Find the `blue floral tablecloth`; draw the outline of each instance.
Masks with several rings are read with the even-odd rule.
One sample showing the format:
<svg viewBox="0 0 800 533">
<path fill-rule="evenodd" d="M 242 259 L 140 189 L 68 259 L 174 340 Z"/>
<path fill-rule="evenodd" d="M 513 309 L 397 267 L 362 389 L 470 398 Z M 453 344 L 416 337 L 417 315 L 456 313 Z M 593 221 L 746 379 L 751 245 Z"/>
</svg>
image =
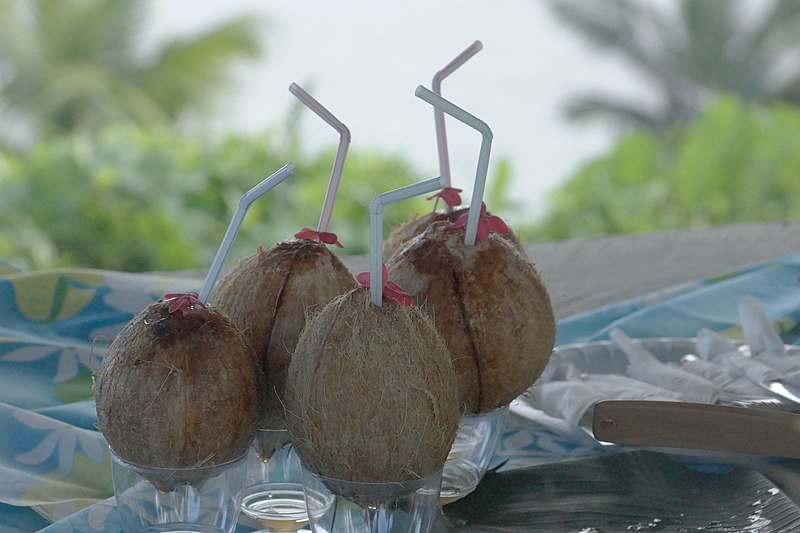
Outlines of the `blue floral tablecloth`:
<svg viewBox="0 0 800 533">
<path fill-rule="evenodd" d="M 165 293 L 198 290 L 201 279 L 92 270 L 53 270 L 23 273 L 0 261 L 0 524 L 5 532 L 45 530 L 49 532 L 94 531 L 119 532 L 110 474 L 110 458 L 104 438 L 95 428 L 96 419 L 92 393 L 92 376 L 112 338 L 135 313 Z M 742 338 L 736 328 L 738 303 L 745 294 L 758 298 L 787 343 L 794 343 L 800 336 L 800 255 L 792 255 L 712 278 L 702 279 L 562 320 L 558 328 L 557 345 L 604 339 L 611 328 L 619 327 L 634 337 L 693 337 L 702 326 Z M 596 446 L 568 439 L 513 416 L 505 431 L 496 462 L 509 460 L 504 469 L 602 453 Z"/>
</svg>

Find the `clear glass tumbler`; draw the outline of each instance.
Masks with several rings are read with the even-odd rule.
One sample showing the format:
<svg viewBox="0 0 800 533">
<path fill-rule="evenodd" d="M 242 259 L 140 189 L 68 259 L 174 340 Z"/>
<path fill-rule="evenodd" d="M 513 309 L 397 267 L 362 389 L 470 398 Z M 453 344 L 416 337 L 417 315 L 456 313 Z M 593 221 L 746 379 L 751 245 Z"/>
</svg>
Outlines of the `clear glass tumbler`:
<svg viewBox="0 0 800 533">
<path fill-rule="evenodd" d="M 308 524 L 308 515 L 304 496 L 302 467 L 299 459 L 292 445 L 288 430 L 284 429 L 272 430 L 259 428 L 249 458 L 240 521 L 244 525 L 262 531 L 292 533 Z"/>
<path fill-rule="evenodd" d="M 362 483 L 332 479 L 318 475 L 304 468 L 304 483 L 311 530 L 315 533 L 429 533 L 439 513 L 439 492 L 441 480 L 441 471 L 423 479 L 405 483 Z"/>
<path fill-rule="evenodd" d="M 236 526 L 240 510 L 246 467 L 246 455 L 234 461 L 208 467 L 185 469 L 151 468 L 126 462 L 111 451 L 112 461 L 112 475 L 117 506 L 123 528 L 126 533 L 186 532 L 207 533 L 232 533 Z"/>
<path fill-rule="evenodd" d="M 442 506 L 464 497 L 475 489 L 487 471 L 496 452 L 509 414 L 509 406 L 504 406 L 485 413 L 464 415 L 461 419 L 456 438 L 447 459 L 443 470 L 440 501 Z"/>
</svg>

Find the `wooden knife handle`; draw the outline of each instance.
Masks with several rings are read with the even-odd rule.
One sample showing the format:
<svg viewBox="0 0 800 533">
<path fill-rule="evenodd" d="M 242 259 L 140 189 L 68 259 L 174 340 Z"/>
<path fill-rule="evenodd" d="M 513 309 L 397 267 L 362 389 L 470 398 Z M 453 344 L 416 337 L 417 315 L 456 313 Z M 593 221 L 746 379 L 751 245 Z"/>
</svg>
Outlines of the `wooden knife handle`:
<svg viewBox="0 0 800 533">
<path fill-rule="evenodd" d="M 800 415 L 781 411 L 685 402 L 608 400 L 599 402 L 594 407 L 592 428 L 595 438 L 602 441 L 628 445 L 691 449 L 800 458 Z"/>
</svg>

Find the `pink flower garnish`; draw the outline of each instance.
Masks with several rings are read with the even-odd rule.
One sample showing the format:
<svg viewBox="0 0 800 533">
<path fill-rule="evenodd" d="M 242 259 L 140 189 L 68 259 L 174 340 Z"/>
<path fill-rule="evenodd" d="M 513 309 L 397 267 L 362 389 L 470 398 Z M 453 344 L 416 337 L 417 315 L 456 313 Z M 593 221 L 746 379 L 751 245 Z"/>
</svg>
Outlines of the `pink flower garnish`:
<svg viewBox="0 0 800 533">
<path fill-rule="evenodd" d="M 428 199 L 436 199 L 433 210 L 436 210 L 440 198 L 450 207 L 458 207 L 461 203 L 461 198 L 459 193 L 461 193 L 463 189 L 448 187 L 444 187 L 437 193 L 427 198 Z"/>
<path fill-rule="evenodd" d="M 384 298 L 403 306 L 409 306 L 413 303 L 411 296 L 403 292 L 401 287 L 395 282 L 388 280 L 388 270 L 384 263 L 382 266 L 382 293 Z M 363 286 L 369 288 L 370 286 L 370 272 L 361 272 L 356 277 L 357 281 Z"/>
<path fill-rule="evenodd" d="M 477 241 L 483 241 L 489 237 L 490 232 L 502 234 L 510 234 L 510 229 L 500 217 L 493 215 L 486 214 L 486 204 L 482 202 L 478 223 L 476 237 Z M 466 225 L 468 217 L 468 212 L 458 218 L 453 224 L 453 227 L 459 228 Z"/>
<path fill-rule="evenodd" d="M 333 244 L 343 249 L 343 245 L 339 242 L 336 234 L 329 232 L 319 232 L 308 228 L 304 228 L 293 236 L 296 238 L 313 241 L 314 242 L 320 242 L 326 244 Z"/>
<path fill-rule="evenodd" d="M 177 293 L 165 294 L 164 298 L 168 300 L 172 300 L 168 310 L 171 315 L 180 310 L 182 312 L 190 310 L 196 305 L 206 309 L 205 304 L 199 300 L 199 296 L 197 292 L 190 292 L 188 293 Z"/>
</svg>

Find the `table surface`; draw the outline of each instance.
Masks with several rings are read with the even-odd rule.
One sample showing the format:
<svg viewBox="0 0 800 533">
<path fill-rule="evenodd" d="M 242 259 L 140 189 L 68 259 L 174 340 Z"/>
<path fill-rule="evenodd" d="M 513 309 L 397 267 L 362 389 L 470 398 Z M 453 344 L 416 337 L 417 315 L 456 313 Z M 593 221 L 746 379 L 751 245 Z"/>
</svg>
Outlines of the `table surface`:
<svg viewBox="0 0 800 533">
<path fill-rule="evenodd" d="M 800 221 L 779 221 L 604 237 L 593 239 L 578 239 L 554 242 L 528 244 L 524 247 L 548 288 L 557 318 L 562 318 L 699 278 L 734 271 L 748 265 L 794 253 L 800 252 Z M 369 261 L 367 256 L 351 256 L 342 258 L 354 273 L 369 270 Z"/>
<path fill-rule="evenodd" d="M 109 339 L 139 309 L 164 293 L 196 290 L 203 277 L 197 273 L 161 273 L 139 274 L 84 270 L 64 270 L 27 273 L 4 269 L 0 262 L 0 428 L 0 523 L 9 531 L 30 531 L 35 522 L 25 505 L 57 522 L 48 530 L 57 533 L 74 530 L 114 531 L 114 505 L 99 502 L 76 513 L 78 509 L 109 496 L 108 454 L 101 435 L 94 429 L 94 409 L 91 400 L 91 374 L 103 349 L 94 344 L 96 337 Z M 800 321 L 800 299 L 797 294 L 800 265 L 800 221 L 784 221 L 526 245 L 526 251 L 547 284 L 559 323 L 559 345 L 605 339 L 611 326 L 621 327 L 632 336 L 692 336 L 703 326 L 727 333 L 736 330 L 736 303 L 742 296 L 753 294 L 763 299 L 770 318 L 793 336 Z M 596 456 L 603 451 L 564 439 L 519 420 L 506 429 L 498 456 L 514 468 Z M 768 491 L 776 485 L 796 502 L 800 502 L 800 467 L 762 463 L 757 472 L 768 475 Z M 344 257 L 353 272 L 368 270 L 367 257 Z"/>
</svg>

